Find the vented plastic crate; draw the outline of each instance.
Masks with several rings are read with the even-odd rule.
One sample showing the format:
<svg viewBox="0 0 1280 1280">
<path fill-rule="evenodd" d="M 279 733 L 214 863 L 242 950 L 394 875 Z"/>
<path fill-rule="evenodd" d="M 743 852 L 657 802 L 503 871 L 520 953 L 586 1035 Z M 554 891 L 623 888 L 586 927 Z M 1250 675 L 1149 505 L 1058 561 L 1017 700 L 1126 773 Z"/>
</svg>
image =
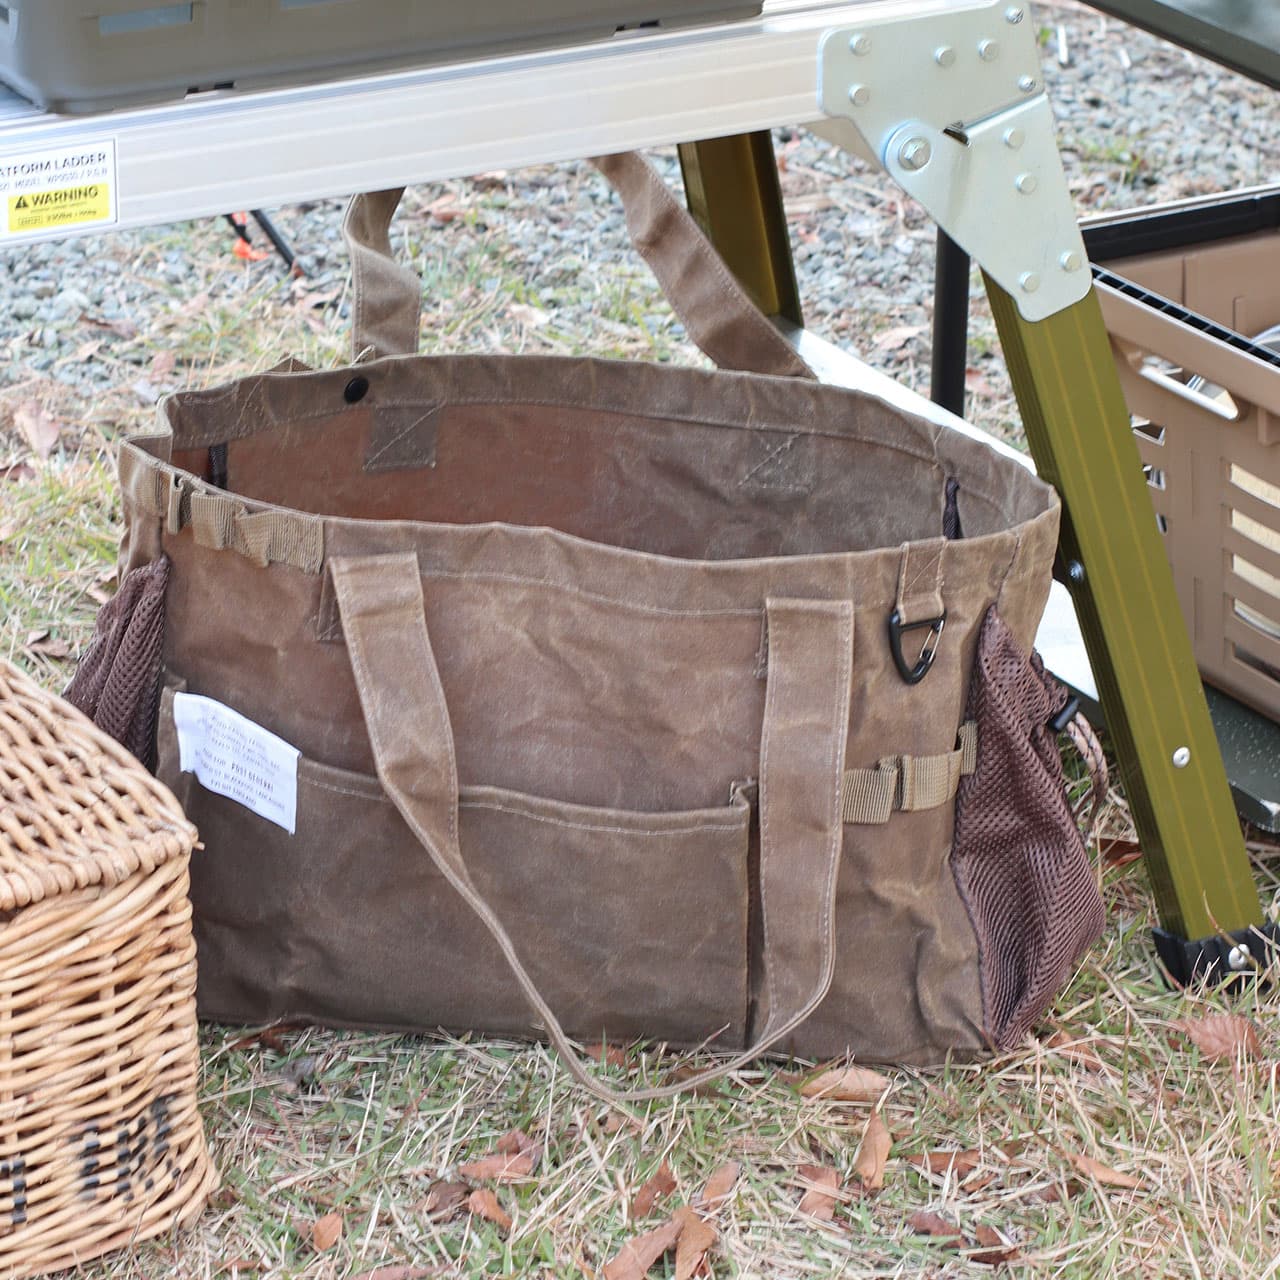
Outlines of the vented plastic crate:
<svg viewBox="0 0 1280 1280">
<path fill-rule="evenodd" d="M 286 83 L 547 44 L 570 38 L 606 38 L 622 27 L 683 25 L 758 14 L 761 0 L 468 0 L 183 0 L 0 0 L 0 78 L 41 105 L 56 111 L 83 112 L 178 97 L 189 91 Z"/>
<path fill-rule="evenodd" d="M 1280 226 L 1208 244 L 1107 261 L 1105 269 L 1121 278 L 1099 280 L 1099 293 L 1154 505 L 1201 671 L 1207 681 L 1274 719 L 1280 721 Z"/>
</svg>

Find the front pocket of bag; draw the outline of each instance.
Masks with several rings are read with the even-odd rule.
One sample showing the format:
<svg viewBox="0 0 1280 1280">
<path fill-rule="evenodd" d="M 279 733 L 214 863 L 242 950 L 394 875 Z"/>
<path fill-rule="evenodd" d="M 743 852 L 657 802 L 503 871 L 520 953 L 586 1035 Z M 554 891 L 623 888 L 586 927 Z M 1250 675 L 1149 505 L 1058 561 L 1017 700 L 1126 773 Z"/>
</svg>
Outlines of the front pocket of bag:
<svg viewBox="0 0 1280 1280">
<path fill-rule="evenodd" d="M 1104 925 L 1103 907 L 1094 874 L 1066 794 L 1056 736 L 1048 723 L 1065 705 L 1067 693 L 1045 673 L 1037 655 L 1025 653 L 992 608 L 983 622 L 970 690 L 968 715 L 977 725 L 977 765 L 973 774 L 962 779 L 958 790 L 952 865 L 978 939 L 984 1016 L 987 1035 L 997 1047 L 1013 1046 L 1034 1026 Z"/>
<path fill-rule="evenodd" d="M 217 1020 L 254 1021 L 296 1016 L 334 1024 L 536 1035 L 529 1008 L 488 930 L 440 873 L 374 778 L 300 759 L 295 835 L 179 772 L 171 690 L 166 689 L 161 713 L 159 776 L 177 791 L 205 846 L 192 860 L 201 1013 Z M 458 837 L 475 882 L 513 938 L 524 965 L 570 1033 L 585 1041 L 643 1037 L 683 1044 L 742 1045 L 746 1013 L 747 854 L 752 809 L 739 791 L 724 808 L 661 814 L 598 809 L 538 799 L 491 787 L 462 789 Z"/>
</svg>

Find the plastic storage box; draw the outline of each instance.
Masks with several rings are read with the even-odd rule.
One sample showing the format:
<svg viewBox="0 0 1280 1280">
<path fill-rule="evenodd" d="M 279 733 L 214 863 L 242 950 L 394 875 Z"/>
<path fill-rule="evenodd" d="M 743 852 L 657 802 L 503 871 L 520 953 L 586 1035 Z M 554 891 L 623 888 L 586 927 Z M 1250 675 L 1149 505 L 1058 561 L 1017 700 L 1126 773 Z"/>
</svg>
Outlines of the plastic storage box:
<svg viewBox="0 0 1280 1280">
<path fill-rule="evenodd" d="M 1098 291 L 1157 515 L 1202 674 L 1209 682 L 1275 720 L 1280 720 L 1280 327 L 1280 222 L 1268 229 L 1192 247 L 1177 247 L 1122 259 L 1108 258 Z"/>
<path fill-rule="evenodd" d="M 182 96 L 189 91 L 267 85 L 515 49 L 570 38 L 605 38 L 624 27 L 679 25 L 746 16 L 760 11 L 760 0 L 472 0 L 185 0 L 0 0 L 0 78 L 40 105 L 56 111 L 85 112 Z"/>
</svg>

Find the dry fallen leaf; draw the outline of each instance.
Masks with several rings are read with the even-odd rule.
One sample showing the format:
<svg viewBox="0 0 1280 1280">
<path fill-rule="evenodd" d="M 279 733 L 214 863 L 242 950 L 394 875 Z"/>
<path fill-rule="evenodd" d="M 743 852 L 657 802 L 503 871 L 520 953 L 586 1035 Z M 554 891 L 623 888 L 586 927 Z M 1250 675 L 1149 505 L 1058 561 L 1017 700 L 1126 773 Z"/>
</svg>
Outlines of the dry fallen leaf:
<svg viewBox="0 0 1280 1280">
<path fill-rule="evenodd" d="M 437 1221 L 448 1220 L 460 1211 L 466 1204 L 470 1196 L 471 1188 L 463 1182 L 441 1180 L 434 1183 L 429 1187 L 427 1194 L 418 1207 L 418 1211 Z"/>
<path fill-rule="evenodd" d="M 150 362 L 150 371 L 153 377 L 164 379 L 174 372 L 176 365 L 176 354 L 171 350 L 166 349 L 158 352 L 153 356 Z"/>
<path fill-rule="evenodd" d="M 476 1189 L 470 1195 L 467 1202 L 468 1208 L 471 1213 L 495 1223 L 504 1231 L 510 1230 L 513 1220 L 501 1207 L 493 1191 L 486 1189 Z"/>
<path fill-rule="evenodd" d="M 867 1191 L 878 1191 L 883 1187 L 885 1166 L 893 1140 L 878 1110 L 869 1118 L 853 1168 L 854 1173 Z"/>
<path fill-rule="evenodd" d="M 881 1098 L 891 1083 L 887 1077 L 866 1068 L 852 1065 L 847 1067 L 827 1069 L 810 1078 L 801 1085 L 801 1096 L 810 1099 L 861 1102 L 876 1102 Z"/>
<path fill-rule="evenodd" d="M 907 1220 L 908 1225 L 916 1234 L 934 1237 L 943 1247 L 958 1248 L 964 1247 L 965 1242 L 957 1227 L 941 1215 L 927 1210 L 919 1210 L 912 1213 Z"/>
<path fill-rule="evenodd" d="M 48 458 L 58 441 L 61 427 L 37 400 L 29 400 L 22 403 L 13 413 L 14 425 L 23 437 L 31 451 L 41 458 Z"/>
<path fill-rule="evenodd" d="M 1005 1239 L 995 1228 L 985 1225 L 980 1225 L 974 1229 L 975 1242 L 982 1247 L 982 1251 L 971 1254 L 971 1260 L 983 1265 L 994 1266 L 1002 1265 L 1017 1258 L 1019 1254 L 1018 1248 Z"/>
<path fill-rule="evenodd" d="M 627 1242 L 619 1252 L 604 1268 L 604 1280 L 643 1280 L 654 1263 L 676 1244 L 683 1226 L 683 1222 L 674 1219 Z"/>
<path fill-rule="evenodd" d="M 1066 1060 L 1093 1072 L 1103 1071 L 1103 1064 L 1097 1053 L 1076 1038 L 1061 1030 L 1056 1030 L 1043 1043 L 1045 1048 L 1051 1049 Z"/>
<path fill-rule="evenodd" d="M 807 1188 L 798 1206 L 799 1212 L 823 1221 L 833 1220 L 838 1198 L 836 1194 L 839 1184 L 839 1175 L 836 1169 L 819 1165 L 800 1165 L 798 1173 Z"/>
<path fill-rule="evenodd" d="M 711 1175 L 702 1192 L 701 1201 L 707 1208 L 715 1208 L 730 1195 L 740 1175 L 741 1167 L 737 1162 L 729 1161 L 717 1168 Z"/>
<path fill-rule="evenodd" d="M 1076 1153 L 1067 1153 L 1068 1160 L 1077 1172 L 1096 1181 L 1101 1185 L 1129 1189 L 1138 1188 L 1143 1185 L 1139 1179 L 1123 1173 L 1085 1155 Z"/>
<path fill-rule="evenodd" d="M 1186 1019 L 1173 1024 L 1180 1030 L 1198 1047 L 1203 1055 L 1211 1059 L 1236 1058 L 1242 1051 L 1245 1057 L 1260 1057 L 1261 1049 L 1256 1028 L 1249 1019 L 1237 1014 L 1216 1014 L 1197 1019 Z"/>
<path fill-rule="evenodd" d="M 496 1145 L 496 1151 L 501 1153 L 508 1154 L 520 1153 L 528 1151 L 540 1151 L 539 1144 L 521 1130 L 510 1130 L 500 1138 Z"/>
<path fill-rule="evenodd" d="M 324 1252 L 334 1247 L 341 1238 L 343 1231 L 343 1215 L 339 1212 L 331 1212 L 318 1219 L 313 1225 L 311 1235 L 313 1248 L 318 1252 Z"/>
<path fill-rule="evenodd" d="M 922 1155 L 909 1157 L 909 1161 L 930 1174 L 950 1174 L 959 1179 L 963 1179 L 975 1171 L 981 1165 L 981 1154 L 976 1150 L 966 1150 L 960 1151 L 939 1149 Z"/>
<path fill-rule="evenodd" d="M 664 1161 L 656 1172 L 644 1183 L 636 1194 L 631 1207 L 631 1219 L 638 1220 L 647 1217 L 658 1200 L 666 1196 L 676 1188 L 676 1182 L 667 1163 Z"/>
<path fill-rule="evenodd" d="M 32 479 L 36 474 L 35 470 L 26 462 L 18 462 L 0 467 L 0 481 L 13 482 L 17 483 Z"/>
<path fill-rule="evenodd" d="M 1109 867 L 1122 867 L 1143 858 L 1143 850 L 1137 842 L 1132 840 L 1116 838 L 1101 842 L 1099 848 L 1102 860 Z"/>
<path fill-rule="evenodd" d="M 691 1280 L 704 1263 L 707 1252 L 714 1246 L 717 1236 L 715 1228 L 699 1216 L 692 1208 L 683 1207 L 672 1218 L 681 1225 L 676 1247 L 675 1280 Z"/>
<path fill-rule="evenodd" d="M 440 1267 L 424 1267 L 412 1265 L 390 1265 L 376 1268 L 353 1277 L 352 1280 L 425 1280 L 429 1277 L 441 1276 L 447 1273 Z"/>
<path fill-rule="evenodd" d="M 497 1151 L 470 1162 L 460 1165 L 458 1171 L 462 1176 L 476 1180 L 513 1181 L 529 1177 L 535 1170 L 542 1150 L 534 1143 L 522 1150 L 501 1150 L 501 1143 Z"/>
<path fill-rule="evenodd" d="M 626 1071 L 630 1069 L 630 1065 L 623 1050 L 617 1047 L 602 1042 L 587 1046 L 584 1050 L 584 1055 L 604 1065 Z"/>
</svg>

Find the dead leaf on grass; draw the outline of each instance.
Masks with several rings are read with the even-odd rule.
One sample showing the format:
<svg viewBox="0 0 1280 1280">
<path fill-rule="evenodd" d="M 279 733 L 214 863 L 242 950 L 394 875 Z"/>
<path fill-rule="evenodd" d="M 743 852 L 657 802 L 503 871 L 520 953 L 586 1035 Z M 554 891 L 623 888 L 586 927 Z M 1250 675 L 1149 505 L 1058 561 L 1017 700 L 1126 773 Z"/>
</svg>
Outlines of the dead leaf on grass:
<svg viewBox="0 0 1280 1280">
<path fill-rule="evenodd" d="M 718 1167 L 709 1178 L 701 1194 L 701 1203 L 707 1208 L 716 1208 L 731 1194 L 741 1173 L 740 1163 L 730 1161 Z"/>
<path fill-rule="evenodd" d="M 914 1233 L 934 1238 L 941 1246 L 951 1248 L 962 1248 L 966 1242 L 957 1227 L 944 1217 L 936 1212 L 925 1210 L 917 1210 L 908 1216 L 907 1223 Z"/>
<path fill-rule="evenodd" d="M 1100 842 L 1099 848 L 1102 860 L 1105 865 L 1116 868 L 1123 867 L 1143 858 L 1143 850 L 1137 842 L 1129 839 L 1116 838 Z"/>
<path fill-rule="evenodd" d="M 808 1099 L 860 1102 L 877 1102 L 892 1083 L 888 1078 L 872 1070 L 854 1065 L 826 1069 L 802 1083 L 800 1090 L 802 1096 Z"/>
<path fill-rule="evenodd" d="M 920 1155 L 908 1157 L 908 1162 L 931 1174 L 937 1175 L 951 1173 L 958 1179 L 965 1179 L 981 1165 L 981 1155 L 979 1151 L 970 1149 L 961 1151 L 940 1149 Z"/>
<path fill-rule="evenodd" d="M 604 1280 L 644 1280 L 653 1264 L 677 1243 L 683 1226 L 682 1222 L 672 1219 L 662 1225 L 627 1242 L 619 1252 L 604 1268 Z"/>
<path fill-rule="evenodd" d="M 1097 1053 L 1086 1044 L 1062 1030 L 1055 1030 L 1043 1043 L 1044 1047 L 1053 1051 L 1070 1062 L 1092 1072 L 1099 1072 L 1103 1070 L 1103 1063 Z"/>
<path fill-rule="evenodd" d="M 853 1168 L 854 1173 L 867 1191 L 878 1191 L 883 1187 L 885 1166 L 892 1144 L 892 1137 L 884 1122 L 880 1112 L 876 1111 L 869 1118 Z"/>
<path fill-rule="evenodd" d="M 0 481 L 21 482 L 32 479 L 36 474 L 35 470 L 26 462 L 19 462 L 0 467 Z"/>
<path fill-rule="evenodd" d="M 1142 1187 L 1142 1182 L 1133 1176 L 1120 1172 L 1101 1162 L 1080 1153 L 1067 1153 L 1067 1160 L 1077 1172 L 1096 1181 L 1101 1185 L 1125 1189 L 1134 1189 Z"/>
<path fill-rule="evenodd" d="M 456 1181 L 441 1180 L 431 1184 L 426 1195 L 418 1207 L 419 1211 L 435 1221 L 446 1221 L 457 1215 L 466 1205 L 472 1189 L 467 1184 Z"/>
<path fill-rule="evenodd" d="M 649 1215 L 658 1200 L 670 1194 L 677 1185 L 668 1164 L 664 1161 L 653 1175 L 644 1183 L 636 1194 L 631 1207 L 631 1220 L 640 1220 Z"/>
<path fill-rule="evenodd" d="M 801 1165 L 797 1173 L 807 1187 L 798 1206 L 799 1212 L 822 1221 L 833 1220 L 838 1197 L 837 1192 L 840 1180 L 836 1169 L 820 1165 Z"/>
<path fill-rule="evenodd" d="M 318 1252 L 325 1252 L 334 1247 L 342 1237 L 344 1224 L 343 1215 L 339 1212 L 332 1212 L 323 1216 L 314 1223 L 311 1230 L 312 1247 Z"/>
<path fill-rule="evenodd" d="M 16 408 L 13 415 L 14 424 L 32 452 L 42 459 L 48 458 L 59 439 L 61 426 L 37 400 L 27 400 Z"/>
<path fill-rule="evenodd" d="M 716 1243 L 717 1233 L 714 1227 L 699 1216 L 692 1208 L 683 1207 L 672 1217 L 680 1226 L 676 1247 L 675 1280 L 690 1280 L 703 1266 L 707 1253 Z"/>
<path fill-rule="evenodd" d="M 176 369 L 176 354 L 171 350 L 166 349 L 156 352 L 150 362 L 150 371 L 152 376 L 161 379 L 168 378 Z"/>
<path fill-rule="evenodd" d="M 630 1065 L 624 1052 L 621 1048 L 605 1043 L 599 1043 L 586 1046 L 583 1054 L 603 1065 L 612 1067 L 625 1071 L 630 1071 Z"/>
<path fill-rule="evenodd" d="M 1216 1014 L 1197 1019 L 1184 1019 L 1173 1024 L 1198 1047 L 1203 1055 L 1211 1059 L 1235 1058 L 1243 1052 L 1245 1057 L 1256 1058 L 1262 1054 L 1256 1026 L 1247 1018 L 1234 1014 Z"/>
<path fill-rule="evenodd" d="M 975 1241 L 983 1249 L 970 1255 L 971 1260 L 983 1265 L 1000 1266 L 1019 1257 L 1019 1248 L 1005 1239 L 1001 1233 L 994 1228 L 986 1225 L 979 1225 L 974 1230 Z"/>
<path fill-rule="evenodd" d="M 513 1220 L 502 1208 L 492 1190 L 482 1188 L 474 1190 L 468 1198 L 467 1205 L 471 1213 L 494 1223 L 504 1231 L 510 1230 Z"/>
<path fill-rule="evenodd" d="M 31 632 L 24 647 L 27 653 L 34 656 L 42 656 L 53 659 L 65 659 L 72 656 L 72 649 L 66 641 L 50 635 L 48 630 Z"/>
<path fill-rule="evenodd" d="M 508 1135 L 498 1146 L 497 1150 L 476 1160 L 459 1165 L 459 1174 L 475 1180 L 514 1181 L 529 1177 L 537 1167 L 541 1153 L 541 1147 L 523 1135 L 526 1146 L 512 1151 Z M 505 1150 L 502 1143 L 508 1143 Z"/>
<path fill-rule="evenodd" d="M 421 1280 L 446 1274 L 445 1269 L 440 1267 L 426 1267 L 411 1265 L 391 1265 L 376 1268 L 353 1277 L 352 1280 Z"/>
</svg>

